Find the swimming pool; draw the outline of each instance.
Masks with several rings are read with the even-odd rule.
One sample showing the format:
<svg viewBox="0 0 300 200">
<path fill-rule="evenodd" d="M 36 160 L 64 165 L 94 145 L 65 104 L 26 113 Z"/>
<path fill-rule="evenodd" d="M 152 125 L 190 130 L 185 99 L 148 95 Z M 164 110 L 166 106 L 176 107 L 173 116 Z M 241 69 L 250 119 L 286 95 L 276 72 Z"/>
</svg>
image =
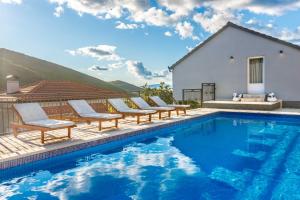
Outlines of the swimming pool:
<svg viewBox="0 0 300 200">
<path fill-rule="evenodd" d="M 122 140 L 37 162 L 5 170 L 0 171 L 0 199 L 113 199 L 256 199 L 300 199 L 300 136 L 300 117 L 294 116 L 259 114 L 218 113 L 190 120 L 181 123 Z"/>
</svg>

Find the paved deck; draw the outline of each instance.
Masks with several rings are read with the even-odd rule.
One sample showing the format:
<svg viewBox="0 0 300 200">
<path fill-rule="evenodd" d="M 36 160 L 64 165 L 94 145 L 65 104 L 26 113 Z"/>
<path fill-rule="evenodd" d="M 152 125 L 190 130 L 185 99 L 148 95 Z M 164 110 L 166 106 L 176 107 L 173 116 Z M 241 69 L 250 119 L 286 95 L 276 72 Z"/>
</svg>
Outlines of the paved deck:
<svg viewBox="0 0 300 200">
<path fill-rule="evenodd" d="M 40 143 L 40 132 L 27 132 L 21 133 L 16 139 L 12 134 L 8 135 L 0 136 L 0 169 L 2 169 L 45 158 L 80 149 L 85 148 L 123 137 L 137 132 L 137 131 L 160 126 L 165 125 L 169 123 L 176 122 L 187 119 L 219 111 L 225 111 L 227 110 L 215 109 L 206 109 L 201 109 L 189 110 L 187 116 L 175 116 L 174 113 L 170 119 L 158 120 L 157 116 L 154 118 L 152 123 L 146 123 L 138 125 L 137 126 L 135 118 L 128 118 L 119 122 L 119 129 L 109 129 L 99 132 L 98 129 L 97 123 L 93 123 L 89 125 L 85 124 L 80 124 L 72 130 L 72 139 L 66 140 L 60 139 L 48 141 L 44 144 Z M 235 110 L 238 112 L 273 113 L 290 114 L 295 114 L 300 115 L 300 109 L 280 109 L 275 111 L 255 111 Z M 66 135 L 66 130 L 56 130 L 58 131 L 53 131 L 46 134 L 46 138 L 52 138 Z M 103 126 L 111 126 L 114 124 L 108 122 L 103 124 Z M 232 112 L 234 110 L 228 110 Z"/>
</svg>

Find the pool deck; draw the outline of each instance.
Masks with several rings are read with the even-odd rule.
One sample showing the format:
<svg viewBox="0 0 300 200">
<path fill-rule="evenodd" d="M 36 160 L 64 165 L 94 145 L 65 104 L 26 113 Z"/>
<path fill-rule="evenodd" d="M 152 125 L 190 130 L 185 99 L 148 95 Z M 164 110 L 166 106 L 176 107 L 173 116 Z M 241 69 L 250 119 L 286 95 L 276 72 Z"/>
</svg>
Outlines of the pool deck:
<svg viewBox="0 0 300 200">
<path fill-rule="evenodd" d="M 93 123 L 89 125 L 85 124 L 78 124 L 77 127 L 72 129 L 72 139 L 65 140 L 61 139 L 48 141 L 44 144 L 40 144 L 40 133 L 35 131 L 20 133 L 16 139 L 12 134 L 0 136 L 0 169 L 10 168 L 11 167 L 20 165 L 34 161 L 44 159 L 85 148 L 120 139 L 127 137 L 131 135 L 136 135 L 145 131 L 176 123 L 188 119 L 209 114 L 220 111 L 239 112 L 264 113 L 285 114 L 300 115 L 300 109 L 280 109 L 273 111 L 233 110 L 201 108 L 199 109 L 188 110 L 187 115 L 183 116 L 184 115 L 176 116 L 174 112 L 171 118 L 167 118 L 162 120 L 158 120 L 158 116 L 155 116 L 152 123 L 144 123 L 137 125 L 135 118 L 127 118 L 124 120 L 120 120 L 119 125 L 120 129 L 107 129 L 100 132 L 99 133 L 97 123 Z M 60 137 L 66 135 L 66 130 L 59 130 L 46 133 L 46 138 Z M 103 124 L 103 126 L 112 126 L 113 124 L 109 122 Z"/>
</svg>

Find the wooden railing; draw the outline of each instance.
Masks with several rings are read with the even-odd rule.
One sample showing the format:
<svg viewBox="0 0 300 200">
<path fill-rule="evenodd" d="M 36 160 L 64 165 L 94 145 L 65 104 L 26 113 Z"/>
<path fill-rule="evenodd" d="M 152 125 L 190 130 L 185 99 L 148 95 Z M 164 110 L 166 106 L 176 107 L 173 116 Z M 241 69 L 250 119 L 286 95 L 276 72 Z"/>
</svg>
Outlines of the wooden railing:
<svg viewBox="0 0 300 200">
<path fill-rule="evenodd" d="M 123 94 L 103 97 L 100 93 L 99 95 L 92 93 L 50 93 L 45 94 L 39 93 L 27 95 L 13 95 L 11 98 L 6 95 L 0 95 L 0 135 L 12 133 L 11 132 L 10 124 L 13 122 L 18 122 L 19 120 L 16 114 L 12 108 L 13 104 L 22 103 L 36 102 L 40 104 L 50 118 L 61 119 L 67 119 L 73 116 L 72 110 L 67 103 L 68 100 L 81 99 L 87 100 L 90 105 L 98 112 L 104 112 L 113 111 L 111 107 L 108 106 L 107 99 L 110 98 L 124 98 L 127 100 L 128 97 Z M 51 96 L 51 98 L 48 97 Z"/>
</svg>

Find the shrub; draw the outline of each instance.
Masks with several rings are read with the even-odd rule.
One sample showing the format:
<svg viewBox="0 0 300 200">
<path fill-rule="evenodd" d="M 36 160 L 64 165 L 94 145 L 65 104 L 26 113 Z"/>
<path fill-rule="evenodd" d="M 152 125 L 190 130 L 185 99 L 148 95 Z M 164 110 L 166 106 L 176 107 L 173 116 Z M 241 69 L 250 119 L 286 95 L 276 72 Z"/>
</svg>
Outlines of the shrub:
<svg viewBox="0 0 300 200">
<path fill-rule="evenodd" d="M 191 106 L 190 108 L 192 109 L 201 107 L 201 103 L 200 103 L 196 101 L 190 100 L 186 100 L 188 101 L 180 101 L 177 103 L 182 104 L 187 104 Z"/>
<path fill-rule="evenodd" d="M 149 96 L 158 96 L 167 103 L 171 104 L 172 102 L 173 104 L 173 93 L 171 88 L 163 82 L 161 82 L 159 87 L 157 88 L 150 88 L 146 83 L 142 88 L 142 89 L 140 93 L 140 96 L 147 100 L 148 100 Z"/>
</svg>

